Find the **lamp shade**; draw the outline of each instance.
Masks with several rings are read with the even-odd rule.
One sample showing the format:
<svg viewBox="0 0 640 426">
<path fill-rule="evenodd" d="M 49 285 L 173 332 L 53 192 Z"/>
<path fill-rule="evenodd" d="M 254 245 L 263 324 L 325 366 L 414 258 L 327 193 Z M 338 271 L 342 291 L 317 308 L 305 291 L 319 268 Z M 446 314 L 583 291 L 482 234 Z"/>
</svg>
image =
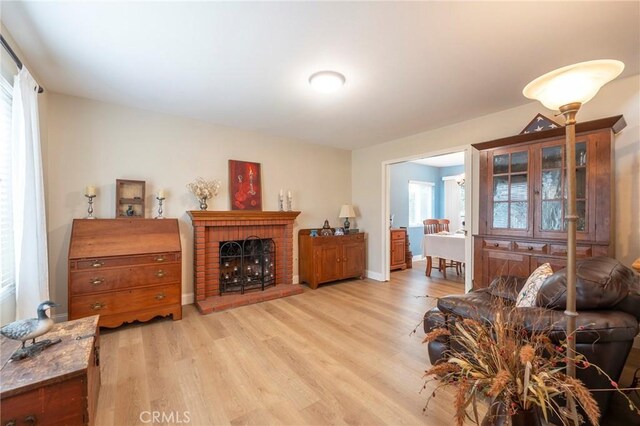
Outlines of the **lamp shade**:
<svg viewBox="0 0 640 426">
<path fill-rule="evenodd" d="M 356 217 L 354 210 L 352 205 L 342 205 L 339 216 L 341 218 L 351 218 Z"/>
<path fill-rule="evenodd" d="M 578 102 L 584 104 L 593 98 L 601 87 L 618 76 L 624 70 L 624 63 L 616 60 L 594 60 L 570 65 L 550 72 L 531 81 L 523 90 L 524 96 L 528 98 L 538 100 L 546 107 L 552 110 L 558 110 L 561 106 Z"/>
</svg>

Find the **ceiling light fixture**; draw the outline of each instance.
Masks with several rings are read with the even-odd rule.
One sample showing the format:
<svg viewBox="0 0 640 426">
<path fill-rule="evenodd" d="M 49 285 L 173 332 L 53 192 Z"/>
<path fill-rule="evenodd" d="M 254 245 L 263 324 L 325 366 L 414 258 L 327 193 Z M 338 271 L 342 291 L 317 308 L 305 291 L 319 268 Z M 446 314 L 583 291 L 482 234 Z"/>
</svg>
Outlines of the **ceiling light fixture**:
<svg viewBox="0 0 640 426">
<path fill-rule="evenodd" d="M 330 93 L 335 91 L 341 88 L 345 84 L 346 80 L 344 75 L 335 71 L 320 71 L 313 74 L 309 77 L 309 83 L 313 88 L 319 92 L 324 93 Z"/>
</svg>

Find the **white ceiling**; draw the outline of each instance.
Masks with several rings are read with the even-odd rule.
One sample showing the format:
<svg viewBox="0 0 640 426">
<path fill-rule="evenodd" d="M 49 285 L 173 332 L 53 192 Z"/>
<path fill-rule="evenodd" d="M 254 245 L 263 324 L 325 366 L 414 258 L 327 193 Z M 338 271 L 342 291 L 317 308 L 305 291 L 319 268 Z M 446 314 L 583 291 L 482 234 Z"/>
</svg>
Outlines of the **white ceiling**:
<svg viewBox="0 0 640 426">
<path fill-rule="evenodd" d="M 426 165 L 434 167 L 444 167 L 464 165 L 464 152 L 456 152 L 453 153 L 436 156 L 420 159 L 410 161 L 418 164 Z"/>
<path fill-rule="evenodd" d="M 527 103 L 520 91 L 530 80 L 552 69 L 576 62 L 602 58 L 620 59 L 627 64 L 623 77 L 640 72 L 640 2 L 186 2 L 15 2 L 2 0 L 2 20 L 49 91 L 117 103 L 300 140 L 351 149 L 379 143 Z M 348 82 L 341 92 L 328 96 L 312 91 L 306 82 L 310 74 L 325 68 L 344 73 Z"/>
</svg>

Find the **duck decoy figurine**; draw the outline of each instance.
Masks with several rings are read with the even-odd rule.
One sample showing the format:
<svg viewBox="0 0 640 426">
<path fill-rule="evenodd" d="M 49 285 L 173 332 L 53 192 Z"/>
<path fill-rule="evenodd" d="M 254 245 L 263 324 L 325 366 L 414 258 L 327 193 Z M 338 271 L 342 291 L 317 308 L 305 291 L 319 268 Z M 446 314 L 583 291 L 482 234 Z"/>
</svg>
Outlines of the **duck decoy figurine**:
<svg viewBox="0 0 640 426">
<path fill-rule="evenodd" d="M 32 346 L 36 343 L 35 339 L 45 334 L 50 331 L 54 323 L 52 319 L 48 317 L 46 310 L 52 307 L 60 306 L 52 301 L 45 301 L 40 304 L 37 309 L 37 318 L 25 319 L 12 322 L 0 328 L 0 334 L 10 339 L 22 341 L 22 348 L 25 348 L 25 344 L 27 340 L 32 340 Z"/>
</svg>

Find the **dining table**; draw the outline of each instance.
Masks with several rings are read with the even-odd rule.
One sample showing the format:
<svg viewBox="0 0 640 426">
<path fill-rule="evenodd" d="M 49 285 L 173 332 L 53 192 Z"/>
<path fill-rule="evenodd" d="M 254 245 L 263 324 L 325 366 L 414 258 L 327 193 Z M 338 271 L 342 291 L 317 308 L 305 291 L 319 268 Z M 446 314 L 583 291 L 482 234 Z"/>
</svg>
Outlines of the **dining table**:
<svg viewBox="0 0 640 426">
<path fill-rule="evenodd" d="M 427 260 L 425 275 L 430 277 L 432 268 L 432 258 L 435 257 L 452 261 L 463 263 L 465 262 L 465 242 L 466 236 L 462 233 L 444 234 L 446 233 L 439 233 L 435 234 L 425 234 L 422 241 L 423 254 Z M 446 266 L 442 271 L 443 276 L 446 280 Z"/>
</svg>

